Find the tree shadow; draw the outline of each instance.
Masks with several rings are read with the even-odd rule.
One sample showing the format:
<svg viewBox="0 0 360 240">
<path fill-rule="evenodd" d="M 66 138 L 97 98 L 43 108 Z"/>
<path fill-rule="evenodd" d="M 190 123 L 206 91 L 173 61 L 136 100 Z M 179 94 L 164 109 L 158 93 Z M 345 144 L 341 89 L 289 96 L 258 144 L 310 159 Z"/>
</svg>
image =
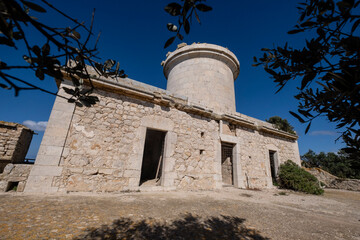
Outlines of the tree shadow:
<svg viewBox="0 0 360 240">
<path fill-rule="evenodd" d="M 87 229 L 85 233 L 75 238 L 76 240 L 93 239 L 145 239 L 160 240 L 193 239 L 231 239 L 235 240 L 240 239 L 252 239 L 261 240 L 270 239 L 260 235 L 257 230 L 246 228 L 243 223 L 246 220 L 241 218 L 228 216 L 212 217 L 202 220 L 199 216 L 195 216 L 191 214 L 188 214 L 181 218 L 174 220 L 171 222 L 160 222 L 150 218 L 145 220 L 135 221 L 128 218 L 121 218 L 114 221 L 112 225 L 104 225 L 99 228 L 93 228 Z"/>
</svg>

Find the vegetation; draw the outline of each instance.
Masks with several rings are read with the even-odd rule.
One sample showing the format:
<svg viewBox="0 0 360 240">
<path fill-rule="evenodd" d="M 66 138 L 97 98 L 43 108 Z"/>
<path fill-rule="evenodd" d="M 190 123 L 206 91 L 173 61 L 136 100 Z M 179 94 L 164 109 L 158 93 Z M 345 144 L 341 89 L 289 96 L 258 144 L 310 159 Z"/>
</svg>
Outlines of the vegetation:
<svg viewBox="0 0 360 240">
<path fill-rule="evenodd" d="M 311 194 L 320 195 L 324 192 L 319 186 L 318 180 L 311 174 L 306 171 L 290 160 L 280 165 L 279 172 L 279 186 L 282 188 L 289 189 L 302 192 Z"/>
<path fill-rule="evenodd" d="M 296 134 L 294 130 L 294 127 L 290 125 L 290 124 L 286 119 L 282 119 L 282 118 L 278 116 L 274 116 L 267 119 L 266 120 L 266 121 L 272 124 L 278 129 L 292 134 Z"/>
<path fill-rule="evenodd" d="M 103 63 L 96 61 L 98 53 L 97 48 L 97 42 L 100 35 L 89 47 L 93 34 L 92 30 L 94 18 L 94 11 L 90 27 L 67 15 L 45 0 L 34 1 L 16 0 L 0 0 L 0 17 L 1 21 L 0 28 L 0 45 L 19 51 L 25 49 L 23 59 L 20 59 L 16 65 L 8 64 L 5 57 L 0 61 L 0 87 L 4 89 L 13 90 L 16 97 L 20 91 L 29 90 L 38 90 L 55 95 L 58 94 L 37 86 L 28 80 L 22 79 L 18 76 L 18 69 L 26 70 L 35 75 L 40 81 L 44 80 L 48 76 L 62 80 L 64 74 L 68 75 L 72 80 L 76 90 L 64 89 L 74 96 L 68 102 L 77 102 L 78 105 L 83 105 L 90 106 L 98 101 L 97 97 L 90 95 L 93 89 L 89 73 L 85 65 L 91 65 L 97 72 L 100 75 L 115 77 L 126 77 L 124 71 L 119 69 L 119 63 L 109 59 Z M 33 14 L 46 14 L 48 10 L 58 13 L 64 17 L 64 24 L 68 23 L 73 26 L 54 27 L 38 20 Z M 83 89 L 83 79 L 87 79 L 90 84 L 90 89 Z M 31 42 L 30 39 L 37 39 L 36 42 Z"/>
<path fill-rule="evenodd" d="M 118 78 L 124 78 L 128 76 L 120 68 L 120 63 L 108 58 L 103 64 L 100 60 L 97 45 L 100 35 L 94 40 L 93 26 L 95 11 L 93 12 L 91 22 L 88 26 L 63 12 L 54 6 L 46 0 L 0 0 L 0 46 L 10 48 L 17 52 L 24 49 L 23 57 L 14 65 L 9 63 L 7 58 L 3 57 L 0 62 L 0 89 L 13 90 L 16 97 L 21 91 L 30 90 L 39 90 L 56 96 L 58 92 L 51 92 L 38 86 L 27 79 L 22 79 L 19 74 L 19 69 L 27 70 L 42 82 L 48 75 L 52 78 L 63 79 L 64 74 L 72 80 L 75 90 L 64 88 L 66 92 L 72 96 L 68 101 L 73 102 L 80 106 L 91 106 L 98 101 L 97 96 L 90 96 L 94 88 L 91 81 L 91 76 L 88 71 L 87 66 L 91 66 L 99 76 Z M 206 0 L 181 0 L 181 4 L 171 3 L 165 7 L 165 11 L 174 16 L 179 17 L 179 28 L 173 24 L 168 24 L 168 29 L 177 34 L 166 42 L 166 48 L 174 41 L 176 36 L 180 39 L 184 39 L 180 33 L 183 29 L 188 35 L 190 28 L 190 21 L 193 14 L 200 23 L 197 11 L 210 11 L 211 7 L 201 3 Z M 49 10 L 53 14 L 60 14 L 63 18 L 62 27 L 48 25 L 45 21 L 41 21 L 33 15 L 47 14 Z M 89 83 L 90 88 L 84 89 L 84 80 Z"/>
<path fill-rule="evenodd" d="M 173 2 L 169 4 L 165 7 L 165 11 L 169 13 L 170 15 L 178 18 L 178 22 L 179 26 L 172 23 L 167 24 L 168 31 L 175 32 L 175 36 L 169 38 L 165 43 L 164 48 L 166 48 L 172 44 L 176 38 L 183 40 L 183 35 L 181 34 L 182 26 L 186 34 L 189 34 L 190 30 L 190 23 L 193 16 L 194 16 L 200 25 L 201 22 L 197 11 L 206 12 L 213 10 L 211 7 L 202 3 L 207 0 L 182 0 L 183 5 Z"/>
<path fill-rule="evenodd" d="M 313 120 L 319 116 L 325 116 L 329 121 L 337 123 L 337 128 L 342 130 L 342 137 L 347 146 L 344 150 L 347 154 L 352 154 L 354 159 L 360 160 L 360 56 L 360 42 L 359 31 L 360 19 L 359 10 L 360 0 L 308 0 L 298 6 L 300 15 L 298 23 L 288 34 L 297 34 L 303 32 L 310 32 L 314 34 L 304 42 L 304 47 L 296 49 L 292 47 L 287 43 L 282 47 L 266 48 L 261 49 L 264 53 L 260 59 L 254 58 L 255 66 L 262 65 L 277 85 L 279 92 L 290 81 L 298 81 L 298 93 L 295 97 L 299 103 L 297 113 L 289 112 L 301 122 L 308 124 L 305 132 L 308 132 Z"/>
<path fill-rule="evenodd" d="M 311 150 L 310 150 L 301 157 L 303 162 L 303 166 L 308 167 L 318 167 L 340 178 L 356 178 L 360 179 L 360 166 L 359 161 L 353 160 L 355 159 L 350 158 L 349 154 L 345 153 L 344 151 L 340 151 L 336 154 L 331 152 L 327 153 L 321 152 L 318 154 Z"/>
</svg>

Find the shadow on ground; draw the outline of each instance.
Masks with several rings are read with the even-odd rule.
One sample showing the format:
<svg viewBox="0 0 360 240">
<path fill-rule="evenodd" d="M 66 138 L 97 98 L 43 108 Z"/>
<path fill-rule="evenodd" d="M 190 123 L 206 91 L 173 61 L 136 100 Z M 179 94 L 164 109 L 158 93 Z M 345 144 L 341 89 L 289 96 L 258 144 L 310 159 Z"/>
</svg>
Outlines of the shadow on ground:
<svg viewBox="0 0 360 240">
<path fill-rule="evenodd" d="M 177 219 L 171 222 L 164 222 L 162 223 L 151 218 L 146 220 L 134 221 L 128 218 L 122 218 L 114 221 L 112 225 L 104 225 L 99 228 L 93 228 L 89 229 L 81 236 L 74 238 L 78 240 L 85 239 L 151 239 L 155 240 L 180 239 L 231 239 L 235 240 L 240 239 L 254 239 L 258 240 L 269 239 L 262 236 L 255 230 L 247 228 L 243 224 L 245 220 L 240 218 L 227 216 L 215 217 L 211 217 L 204 220 L 197 216 L 191 214 L 187 214 L 183 218 Z"/>
</svg>

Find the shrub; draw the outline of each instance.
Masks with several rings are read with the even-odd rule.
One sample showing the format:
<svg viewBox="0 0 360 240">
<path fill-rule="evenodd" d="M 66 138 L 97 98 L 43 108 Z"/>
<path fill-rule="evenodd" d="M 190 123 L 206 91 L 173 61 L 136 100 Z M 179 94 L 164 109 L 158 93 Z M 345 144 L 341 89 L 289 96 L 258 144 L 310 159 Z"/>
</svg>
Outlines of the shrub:
<svg viewBox="0 0 360 240">
<path fill-rule="evenodd" d="M 279 186 L 282 188 L 294 190 L 317 195 L 323 194 L 324 190 L 319 187 L 318 180 L 311 174 L 307 172 L 299 166 L 290 160 L 280 165 L 279 172 Z"/>
<path fill-rule="evenodd" d="M 274 127 L 278 129 L 292 134 L 296 134 L 294 130 L 294 127 L 290 125 L 290 123 L 285 119 L 280 118 L 282 117 L 277 116 L 273 116 L 268 119 L 264 120 L 274 125 Z"/>
</svg>

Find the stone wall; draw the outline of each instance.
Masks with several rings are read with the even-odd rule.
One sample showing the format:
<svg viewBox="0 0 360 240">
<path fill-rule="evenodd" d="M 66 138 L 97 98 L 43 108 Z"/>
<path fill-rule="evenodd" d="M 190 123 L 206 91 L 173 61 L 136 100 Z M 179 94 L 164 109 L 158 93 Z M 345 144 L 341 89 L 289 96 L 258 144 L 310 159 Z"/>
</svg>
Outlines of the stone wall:
<svg viewBox="0 0 360 240">
<path fill-rule="evenodd" d="M 5 166 L 9 163 L 20 163 L 24 161 L 26 155 L 32 139 L 33 131 L 26 127 L 20 124 L 0 121 L 0 173 L 2 172 Z"/>
<path fill-rule="evenodd" d="M 97 95 L 100 99 L 100 103 L 90 108 L 76 107 L 60 164 L 64 168 L 61 176 L 56 179 L 56 186 L 66 191 L 90 191 L 103 192 L 118 191 L 138 187 L 141 168 L 144 141 L 147 128 L 161 130 L 167 132 L 165 141 L 167 152 L 165 153 L 164 180 L 163 186 L 199 189 L 213 189 L 215 185 L 215 177 L 214 163 L 216 159 L 216 143 L 218 139 L 218 124 L 213 120 L 186 113 L 173 108 L 166 107 L 116 94 L 99 91 Z"/>
<path fill-rule="evenodd" d="M 360 191 L 360 179 L 342 179 L 335 176 L 320 168 L 303 168 L 307 171 L 316 177 L 319 181 L 323 183 L 326 188 L 330 188 L 347 190 L 356 191 Z"/>
<path fill-rule="evenodd" d="M 222 133 L 220 129 L 220 122 L 209 118 L 181 111 L 175 108 L 162 106 L 146 101 L 136 99 L 118 94 L 101 91 L 96 92 L 101 102 L 90 108 L 76 106 L 60 162 L 60 166 L 63 170 L 60 176 L 54 178 L 52 187 L 56 187 L 61 191 L 117 192 L 130 189 L 135 190 L 139 189 L 139 183 L 146 130 L 148 128 L 167 132 L 165 140 L 166 149 L 161 186 L 166 189 L 214 189 L 222 186 L 221 169 L 221 158 L 219 154 L 221 147 L 221 136 L 226 139 L 227 134 L 239 145 L 237 164 L 237 181 L 234 185 L 238 187 L 261 188 L 272 187 L 269 159 L 269 150 L 277 151 L 279 164 L 289 159 L 298 162 L 297 142 L 238 126 L 231 131 Z"/>
<path fill-rule="evenodd" d="M 118 81 L 99 78 L 91 80 L 96 89 L 92 94 L 98 96 L 100 101 L 92 107 L 80 107 L 80 104 L 69 103 L 63 98 L 57 97 L 54 104 L 35 164 L 30 173 L 25 192 L 70 192 L 74 191 L 89 192 L 116 192 L 130 190 L 217 189 L 223 186 L 221 158 L 222 143 L 233 147 L 233 186 L 240 188 L 272 188 L 272 183 L 269 151 L 275 154 L 275 167 L 289 159 L 300 164 L 300 159 L 297 142 L 297 136 L 273 128 L 271 124 L 237 113 L 223 113 L 197 105 L 186 98 L 128 79 Z M 154 185 L 140 184 L 146 134 L 148 129 L 163 132 L 164 143 L 161 166 L 161 179 Z M 67 97 L 62 87 L 71 88 L 68 81 L 60 84 L 59 95 Z"/>
<path fill-rule="evenodd" d="M 0 174 L 0 192 L 3 192 L 11 189 L 8 189 L 10 183 L 17 183 L 17 192 L 21 192 L 23 191 L 30 172 L 33 165 L 25 164 L 16 164 L 8 163 L 4 169 L 3 173 Z"/>
</svg>

